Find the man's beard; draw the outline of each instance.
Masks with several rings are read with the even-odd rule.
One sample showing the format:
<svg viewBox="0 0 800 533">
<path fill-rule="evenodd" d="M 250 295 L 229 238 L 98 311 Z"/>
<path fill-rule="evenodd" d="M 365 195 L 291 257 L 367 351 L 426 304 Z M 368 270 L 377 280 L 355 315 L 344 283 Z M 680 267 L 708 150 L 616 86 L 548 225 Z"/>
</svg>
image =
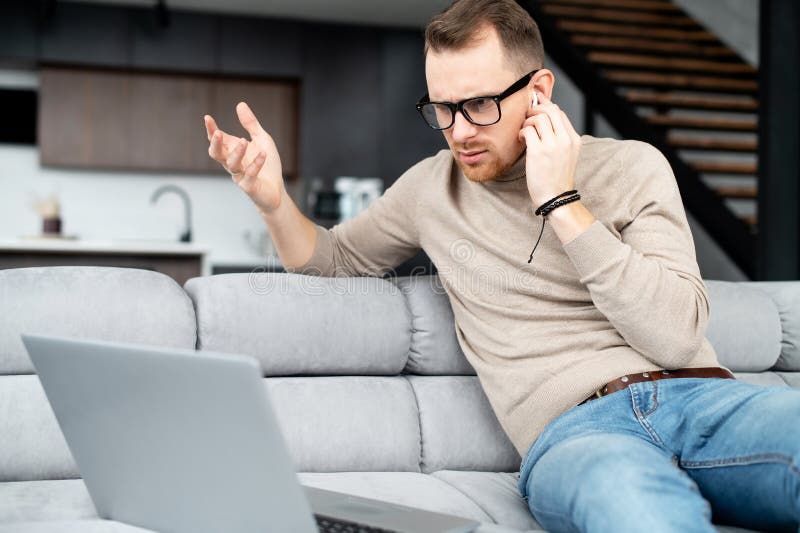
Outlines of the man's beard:
<svg viewBox="0 0 800 533">
<path fill-rule="evenodd" d="M 487 154 L 489 160 L 477 165 L 469 165 L 465 163 L 458 157 L 457 150 L 454 150 L 456 163 L 463 173 L 470 181 L 478 183 L 491 181 L 507 173 L 514 165 L 514 161 L 505 162 L 494 156 L 494 152 L 489 148 Z"/>
</svg>

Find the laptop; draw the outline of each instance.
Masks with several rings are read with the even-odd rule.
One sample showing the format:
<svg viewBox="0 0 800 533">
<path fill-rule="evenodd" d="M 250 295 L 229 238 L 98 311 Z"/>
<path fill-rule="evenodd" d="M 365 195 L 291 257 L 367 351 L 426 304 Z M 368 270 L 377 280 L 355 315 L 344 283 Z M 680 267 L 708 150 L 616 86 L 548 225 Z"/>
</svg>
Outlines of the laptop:
<svg viewBox="0 0 800 533">
<path fill-rule="evenodd" d="M 248 532 L 387 531 L 430 533 L 467 533 L 480 525 L 472 520 L 300 485 L 269 400 L 258 361 L 247 356 L 119 343 L 25 335 L 21 337 L 33 362 L 50 403 L 100 517 L 158 531 L 174 533 Z"/>
</svg>

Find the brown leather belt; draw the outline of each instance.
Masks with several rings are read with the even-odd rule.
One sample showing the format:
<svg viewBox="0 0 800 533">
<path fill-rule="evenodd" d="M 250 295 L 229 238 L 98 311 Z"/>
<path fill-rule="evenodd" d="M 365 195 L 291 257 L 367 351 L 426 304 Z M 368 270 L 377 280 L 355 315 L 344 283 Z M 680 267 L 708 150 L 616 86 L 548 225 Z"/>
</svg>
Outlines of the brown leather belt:
<svg viewBox="0 0 800 533">
<path fill-rule="evenodd" d="M 641 373 L 625 375 L 610 382 L 596 391 L 589 397 L 582 401 L 580 405 L 626 388 L 631 384 L 649 381 L 655 381 L 672 378 L 714 378 L 735 379 L 734 375 L 727 370 L 719 367 L 707 367 L 705 368 L 687 368 L 672 370 L 658 370 Z"/>
</svg>

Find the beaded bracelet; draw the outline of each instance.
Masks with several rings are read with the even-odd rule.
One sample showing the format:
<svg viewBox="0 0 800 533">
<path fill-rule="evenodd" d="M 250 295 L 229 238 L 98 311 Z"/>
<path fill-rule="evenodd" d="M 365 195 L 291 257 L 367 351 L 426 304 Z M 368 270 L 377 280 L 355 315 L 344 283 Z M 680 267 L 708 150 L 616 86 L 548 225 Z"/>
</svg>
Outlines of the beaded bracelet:
<svg viewBox="0 0 800 533">
<path fill-rule="evenodd" d="M 554 209 L 581 199 L 581 195 L 575 190 L 572 191 L 568 191 L 550 200 L 538 208 L 535 212 L 536 215 L 542 215 L 543 219 L 540 233 L 527 262 L 531 264 L 533 255 L 542 237 L 547 217 Z M 568 195 L 570 197 L 563 198 Z"/>
<path fill-rule="evenodd" d="M 573 195 L 573 196 L 556 201 L 541 210 L 541 215 L 544 219 L 556 208 L 578 200 L 582 197 L 578 194 Z"/>
<path fill-rule="evenodd" d="M 544 203 L 537 208 L 534 215 L 540 215 L 542 211 L 561 198 L 577 194 L 577 190 L 571 190 L 562 193 Z"/>
</svg>

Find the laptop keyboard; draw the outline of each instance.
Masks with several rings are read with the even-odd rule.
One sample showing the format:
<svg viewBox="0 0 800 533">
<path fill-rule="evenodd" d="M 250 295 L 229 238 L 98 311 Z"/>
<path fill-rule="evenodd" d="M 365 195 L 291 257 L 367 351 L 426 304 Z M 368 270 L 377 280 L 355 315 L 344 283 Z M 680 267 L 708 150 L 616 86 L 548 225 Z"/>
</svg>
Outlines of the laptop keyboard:
<svg viewBox="0 0 800 533">
<path fill-rule="evenodd" d="M 381 529 L 339 519 L 319 515 L 315 515 L 316 522 L 320 533 L 392 533 L 392 530 Z"/>
</svg>

